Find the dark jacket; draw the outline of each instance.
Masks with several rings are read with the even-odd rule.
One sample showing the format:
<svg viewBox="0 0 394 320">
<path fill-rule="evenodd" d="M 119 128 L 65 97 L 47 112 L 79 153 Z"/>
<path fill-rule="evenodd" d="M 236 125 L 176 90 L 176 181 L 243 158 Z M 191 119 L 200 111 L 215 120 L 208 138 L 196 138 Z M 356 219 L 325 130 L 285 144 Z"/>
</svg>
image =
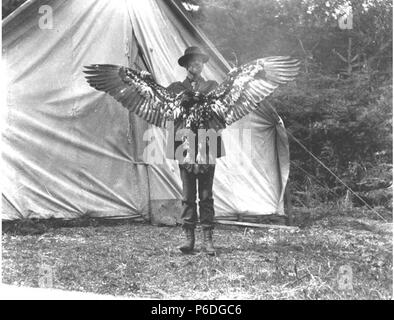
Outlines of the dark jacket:
<svg viewBox="0 0 394 320">
<path fill-rule="evenodd" d="M 187 90 L 196 92 L 197 91 L 201 93 L 205 94 L 216 88 L 218 85 L 217 81 L 206 80 L 200 77 L 193 86 L 188 77 L 182 82 L 175 82 L 169 85 L 168 90 L 177 93 Z M 168 139 L 175 139 L 174 140 L 174 149 L 171 148 L 171 145 L 169 140 L 167 142 L 166 156 L 170 159 L 175 159 L 175 152 L 178 147 L 182 145 L 182 141 L 176 141 L 175 136 L 177 131 L 186 127 L 186 121 L 182 118 L 178 118 L 174 124 L 175 134 L 173 135 L 170 134 Z M 214 129 L 217 133 L 217 151 L 216 158 L 219 158 L 225 156 L 225 152 L 224 145 L 222 145 L 221 131 L 219 131 L 217 127 L 216 128 L 213 122 L 209 129 Z M 198 140 L 198 134 L 196 134 L 195 143 L 195 156 L 197 156 Z M 207 143 L 207 152 L 209 152 L 208 141 Z"/>
</svg>

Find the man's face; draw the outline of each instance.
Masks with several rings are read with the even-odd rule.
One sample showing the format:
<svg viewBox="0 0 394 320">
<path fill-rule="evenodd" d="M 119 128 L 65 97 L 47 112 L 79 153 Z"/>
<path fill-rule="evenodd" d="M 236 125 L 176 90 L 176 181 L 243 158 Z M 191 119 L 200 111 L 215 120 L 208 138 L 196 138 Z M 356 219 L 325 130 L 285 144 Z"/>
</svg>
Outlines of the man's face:
<svg viewBox="0 0 394 320">
<path fill-rule="evenodd" d="M 189 72 L 194 75 L 200 75 L 203 69 L 204 64 L 202 58 L 198 57 L 192 57 L 188 63 L 187 68 L 188 72 Z"/>
</svg>

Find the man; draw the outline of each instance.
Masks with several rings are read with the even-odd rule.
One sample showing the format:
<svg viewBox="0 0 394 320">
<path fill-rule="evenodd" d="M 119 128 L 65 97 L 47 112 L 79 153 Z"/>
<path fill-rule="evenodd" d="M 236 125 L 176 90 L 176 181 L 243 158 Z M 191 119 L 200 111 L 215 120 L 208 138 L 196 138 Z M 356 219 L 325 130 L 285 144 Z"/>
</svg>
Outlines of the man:
<svg viewBox="0 0 394 320">
<path fill-rule="evenodd" d="M 192 163 L 186 163 L 178 159 L 183 189 L 182 196 L 182 212 L 181 217 L 185 240 L 179 248 L 183 253 L 190 253 L 193 251 L 195 242 L 195 229 L 197 221 L 196 195 L 197 191 L 197 180 L 198 184 L 199 207 L 200 221 L 203 230 L 204 244 L 207 254 L 211 255 L 215 255 L 216 251 L 213 244 L 212 237 L 214 226 L 214 212 L 213 185 L 215 169 L 215 161 L 208 160 L 206 164 L 196 164 L 196 157 L 198 154 L 198 132 L 192 131 L 195 135 L 194 148 Z M 179 65 L 183 67 L 187 70 L 187 78 L 182 82 L 174 82 L 167 88 L 176 93 L 186 91 L 197 92 L 205 94 L 214 89 L 219 84 L 215 81 L 206 81 L 201 75 L 204 65 L 210 58 L 197 47 L 189 47 L 178 61 Z M 205 146 L 208 159 L 224 157 L 224 153 L 220 133 L 217 133 L 216 150 L 209 150 L 208 139 Z M 177 149 L 182 148 L 184 141 L 178 141 L 176 132 L 174 133 L 175 140 L 173 153 L 170 159 L 174 159 Z M 175 131 L 186 128 L 185 119 L 179 119 L 174 123 Z"/>
</svg>

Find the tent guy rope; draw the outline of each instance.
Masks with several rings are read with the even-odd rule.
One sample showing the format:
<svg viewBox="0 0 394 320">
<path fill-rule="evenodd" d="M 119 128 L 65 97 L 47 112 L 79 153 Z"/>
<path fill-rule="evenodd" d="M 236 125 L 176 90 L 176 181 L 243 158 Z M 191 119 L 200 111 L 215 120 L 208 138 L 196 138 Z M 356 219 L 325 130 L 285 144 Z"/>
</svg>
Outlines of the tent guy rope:
<svg viewBox="0 0 394 320">
<path fill-rule="evenodd" d="M 306 146 L 301 143 L 289 130 L 286 130 L 289 136 L 299 145 L 310 155 L 323 167 L 335 177 L 341 184 L 345 186 L 347 190 L 348 190 L 362 202 L 369 209 L 384 221 L 389 222 L 387 220 L 374 209 L 363 199 L 355 192 L 340 178 L 329 168 L 317 157 L 310 151 L 308 150 Z"/>
</svg>

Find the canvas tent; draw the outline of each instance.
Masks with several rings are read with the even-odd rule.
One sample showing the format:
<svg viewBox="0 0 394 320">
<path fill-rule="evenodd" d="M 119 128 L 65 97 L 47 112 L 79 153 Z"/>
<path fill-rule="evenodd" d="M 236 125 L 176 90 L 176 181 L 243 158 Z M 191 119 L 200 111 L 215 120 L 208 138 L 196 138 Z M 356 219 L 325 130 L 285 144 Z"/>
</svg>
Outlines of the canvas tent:
<svg viewBox="0 0 394 320">
<path fill-rule="evenodd" d="M 25 218 L 75 218 L 86 214 L 95 217 L 142 217 L 153 220 L 173 223 L 180 214 L 181 184 L 177 162 L 168 160 L 162 164 L 148 163 L 143 156 L 145 148 L 151 141 L 144 141 L 144 136 L 149 128 L 157 142 L 164 139 L 167 130 L 155 128 L 128 112 L 109 96 L 88 86 L 82 72 L 84 64 L 103 63 L 136 66 L 149 70 L 163 86 L 185 78 L 185 71 L 177 65 L 177 60 L 189 45 L 201 46 L 212 57 L 203 74 L 205 78 L 221 81 L 228 69 L 226 61 L 202 33 L 188 19 L 179 2 L 167 0 L 53 0 L 49 1 L 29 0 L 3 22 L 3 71 L 7 80 L 7 103 L 2 109 L 3 141 L 2 218 L 6 220 Z M 256 215 L 283 214 L 283 196 L 289 170 L 289 154 L 287 136 L 278 116 L 265 102 L 260 109 L 225 130 L 223 136 L 227 157 L 218 160 L 214 184 L 215 210 L 218 218 L 233 219 L 241 215 Z"/>
</svg>

